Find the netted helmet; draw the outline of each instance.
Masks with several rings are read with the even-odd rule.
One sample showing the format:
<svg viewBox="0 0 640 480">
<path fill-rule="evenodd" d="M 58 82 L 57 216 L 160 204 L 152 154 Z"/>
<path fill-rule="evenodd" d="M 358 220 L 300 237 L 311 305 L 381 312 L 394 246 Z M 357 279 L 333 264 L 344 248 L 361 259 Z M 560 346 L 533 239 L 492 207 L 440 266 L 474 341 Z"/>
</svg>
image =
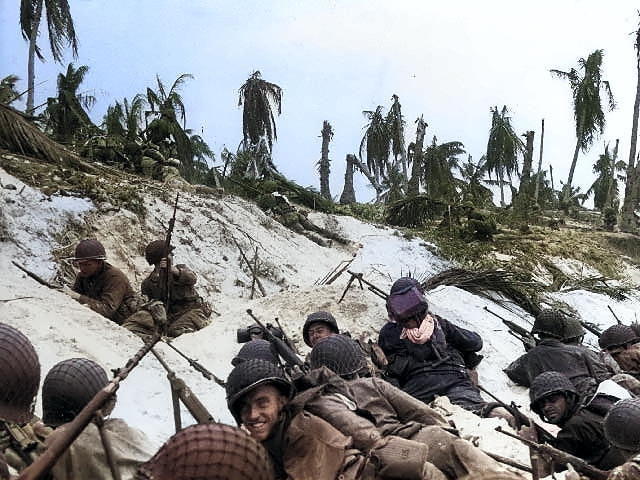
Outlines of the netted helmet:
<svg viewBox="0 0 640 480">
<path fill-rule="evenodd" d="M 228 408 L 238 423 L 241 423 L 240 418 L 241 400 L 243 396 L 258 386 L 265 384 L 272 384 L 278 388 L 282 394 L 289 398 L 293 397 L 294 391 L 292 383 L 285 375 L 284 371 L 274 363 L 259 359 L 250 359 L 236 365 L 229 375 L 226 382 L 226 395 Z"/>
<path fill-rule="evenodd" d="M 531 333 L 560 339 L 564 339 L 564 334 L 565 316 L 560 311 L 551 309 L 543 309 L 536 317 Z"/>
<path fill-rule="evenodd" d="M 326 324 L 335 334 L 340 334 L 336 319 L 334 317 L 330 312 L 324 311 L 318 311 L 312 313 L 308 315 L 303 328 L 303 339 L 306 344 L 311 347 L 312 346 L 310 342 L 309 330 L 312 324 L 319 322 Z"/>
<path fill-rule="evenodd" d="M 106 253 L 104 247 L 98 240 L 94 239 L 84 239 L 78 243 L 75 250 L 75 254 L 73 260 L 106 260 Z"/>
<path fill-rule="evenodd" d="M 165 240 L 155 240 L 148 244 L 145 249 L 145 258 L 149 265 L 156 265 L 164 258 L 173 250 L 172 248 L 168 249 Z"/>
<path fill-rule="evenodd" d="M 253 339 L 243 344 L 237 355 L 232 359 L 231 364 L 235 366 L 244 361 L 252 359 L 259 359 L 271 362 L 271 363 L 278 364 L 278 356 L 272 349 L 271 344 L 269 341 L 262 339 Z"/>
<path fill-rule="evenodd" d="M 103 367 L 88 358 L 72 358 L 60 362 L 53 366 L 44 379 L 42 391 L 43 422 L 49 426 L 56 427 L 73 420 L 77 415 L 92 399 L 96 394 L 109 383 L 107 374 Z"/>
<path fill-rule="evenodd" d="M 239 428 L 217 423 L 215 424 L 197 424 L 189 426 L 173 435 L 150 460 L 140 466 L 136 475 L 135 480 L 272 480 L 275 476 L 268 454 L 262 445 Z"/>
<path fill-rule="evenodd" d="M 39 388 L 40 376 L 40 365 L 37 353 L 28 338 L 20 331 L 6 324 L 0 323 L 0 418 L 15 423 L 24 423 L 31 419 L 34 400 Z"/>
<path fill-rule="evenodd" d="M 311 368 L 314 369 L 324 366 L 328 368 L 338 375 L 343 376 L 350 375 L 359 372 L 367 367 L 367 364 L 364 352 L 360 346 L 352 339 L 343 335 L 333 335 L 322 339 L 314 346 L 309 355 L 309 363 Z"/>
<path fill-rule="evenodd" d="M 564 393 L 567 397 L 572 396 L 577 396 L 577 391 L 575 387 L 568 377 L 559 372 L 551 371 L 540 373 L 531 383 L 529 391 L 529 395 L 531 404 L 530 409 L 539 415 L 542 415 L 540 401 L 549 396 L 556 393 Z"/>
<path fill-rule="evenodd" d="M 610 409 L 605 418 L 603 424 L 604 432 L 607 439 L 613 446 L 625 450 L 636 452 L 640 452 L 640 399 L 634 398 L 630 398 L 617 401 Z"/>
<path fill-rule="evenodd" d="M 585 335 L 585 330 L 578 318 L 566 315 L 568 316 L 564 316 L 564 329 L 562 341 L 566 341 L 575 340 L 579 339 Z"/>
<path fill-rule="evenodd" d="M 623 346 L 629 344 L 640 342 L 640 339 L 633 328 L 629 326 L 621 324 L 615 324 L 603 331 L 598 341 L 601 348 L 605 350 Z"/>
</svg>

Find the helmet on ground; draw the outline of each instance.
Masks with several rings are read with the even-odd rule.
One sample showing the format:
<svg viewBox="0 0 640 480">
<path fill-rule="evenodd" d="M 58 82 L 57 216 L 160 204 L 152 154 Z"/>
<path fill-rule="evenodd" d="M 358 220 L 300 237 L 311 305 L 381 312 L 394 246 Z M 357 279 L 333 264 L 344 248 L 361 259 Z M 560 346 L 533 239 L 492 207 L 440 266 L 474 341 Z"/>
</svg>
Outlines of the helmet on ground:
<svg viewBox="0 0 640 480">
<path fill-rule="evenodd" d="M 640 342 L 640 339 L 633 328 L 629 326 L 621 324 L 614 324 L 603 331 L 598 341 L 601 348 L 605 350 L 623 346 L 629 344 Z"/>
<path fill-rule="evenodd" d="M 628 398 L 616 402 L 610 409 L 604 419 L 603 425 L 605 436 L 612 445 L 618 448 L 636 453 L 640 451 L 640 399 L 634 398 Z"/>
<path fill-rule="evenodd" d="M 568 377 L 559 372 L 552 371 L 548 371 L 540 374 L 532 381 L 529 389 L 530 405 L 530 409 L 542 417 L 540 401 L 545 398 L 553 394 L 562 393 L 568 396 L 577 396 L 577 391 L 575 387 Z"/>
<path fill-rule="evenodd" d="M 77 415 L 92 399 L 96 394 L 109 383 L 106 371 L 98 363 L 86 358 L 72 358 L 60 362 L 53 366 L 44 379 L 42 391 L 43 422 L 50 426 L 55 427 L 73 420 Z"/>
<path fill-rule="evenodd" d="M 324 366 L 328 368 L 338 375 L 343 376 L 354 374 L 366 368 L 367 364 L 364 352 L 360 346 L 355 341 L 348 337 L 343 335 L 333 335 L 322 339 L 314 346 L 309 355 L 310 368 L 315 369 Z"/>
<path fill-rule="evenodd" d="M 37 353 L 29 340 L 22 332 L 4 323 L 0 323 L 0 386 L 0 419 L 16 423 L 24 423 L 31 419 L 34 400 L 38 391 L 40 380 L 40 365 Z"/>
<path fill-rule="evenodd" d="M 306 344 L 311 347 L 309 332 L 309 330 L 312 324 L 319 322 L 326 324 L 335 334 L 340 334 L 336 319 L 334 317 L 330 312 L 324 311 L 318 311 L 312 313 L 308 315 L 303 328 L 303 339 Z"/>
<path fill-rule="evenodd" d="M 148 244 L 145 249 L 145 258 L 149 265 L 156 265 L 171 252 L 173 248 L 168 249 L 165 240 L 155 240 Z"/>
<path fill-rule="evenodd" d="M 73 260 L 106 260 L 106 253 L 104 247 L 98 240 L 94 239 L 85 239 L 80 241 L 76 247 L 74 256 Z"/>
<path fill-rule="evenodd" d="M 276 353 L 272 349 L 271 344 L 269 341 L 262 339 L 253 339 L 243 344 L 237 355 L 231 360 L 231 365 L 236 366 L 244 361 L 252 359 L 259 359 L 271 362 L 271 363 L 278 364 L 279 359 Z"/>
<path fill-rule="evenodd" d="M 272 480 L 275 476 L 268 454 L 262 445 L 239 428 L 217 423 L 215 424 L 197 424 L 189 426 L 173 435 L 158 451 L 151 459 L 139 467 L 135 479 L 140 480 Z"/>
<path fill-rule="evenodd" d="M 292 398 L 294 391 L 293 385 L 290 380 L 286 377 L 284 371 L 274 363 L 259 359 L 250 359 L 240 363 L 232 370 L 227 379 L 226 384 L 227 404 L 230 411 L 238 423 L 241 423 L 240 418 L 241 400 L 243 396 L 255 388 L 264 384 L 272 384 L 278 388 L 285 397 Z"/>
<path fill-rule="evenodd" d="M 563 336 L 562 341 L 577 340 L 584 336 L 586 332 L 582 324 L 578 318 L 566 315 L 564 318 Z"/>
<path fill-rule="evenodd" d="M 564 334 L 565 316 L 560 311 L 552 309 L 542 309 L 536 317 L 531 333 L 555 338 L 558 339 L 562 339 L 566 336 Z"/>
</svg>

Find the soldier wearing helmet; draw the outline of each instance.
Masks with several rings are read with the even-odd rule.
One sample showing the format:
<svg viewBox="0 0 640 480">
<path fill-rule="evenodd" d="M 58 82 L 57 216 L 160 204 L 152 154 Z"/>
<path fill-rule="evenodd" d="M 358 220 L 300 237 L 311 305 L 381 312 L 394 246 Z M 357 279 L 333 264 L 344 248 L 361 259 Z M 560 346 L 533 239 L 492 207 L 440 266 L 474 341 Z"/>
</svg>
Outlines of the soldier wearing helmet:
<svg viewBox="0 0 640 480">
<path fill-rule="evenodd" d="M 565 332 L 567 324 L 565 315 L 558 310 L 550 309 L 543 309 L 536 317 L 531 333 L 537 337 L 537 345 L 507 366 L 504 371 L 511 380 L 519 385 L 530 387 L 531 383 L 539 374 L 549 371 L 555 371 L 560 372 L 570 379 L 582 397 L 591 397 L 595 392 L 599 383 L 611 377 L 613 373 L 598 356 L 587 352 L 584 346 L 565 342 L 567 338 Z M 573 332 L 569 335 L 575 334 L 575 327 Z"/>
<path fill-rule="evenodd" d="M 139 308 L 139 298 L 131 286 L 129 281 L 123 272 L 106 261 L 106 253 L 104 247 L 97 239 L 84 239 L 77 244 L 73 260 L 74 264 L 79 270 L 72 288 L 65 287 L 63 291 L 79 302 L 86 305 L 93 310 L 120 325 L 129 316 Z"/>
<path fill-rule="evenodd" d="M 174 434 L 149 461 L 139 467 L 135 480 L 273 480 L 274 476 L 272 464 L 266 451 L 262 445 L 241 429 L 227 425 L 218 423 L 214 424 L 198 424 L 189 426 Z"/>
<path fill-rule="evenodd" d="M 627 456 L 627 461 L 622 465 L 613 469 L 607 480 L 636 480 L 640 479 L 640 400 L 636 398 L 633 399 L 624 399 L 617 402 L 611 407 L 604 420 L 604 430 L 607 440 L 613 445 L 625 452 Z"/>
<path fill-rule="evenodd" d="M 562 373 L 554 371 L 547 371 L 535 377 L 531 384 L 529 392 L 531 410 L 538 414 L 543 421 L 559 426 L 561 429 L 556 436 L 553 446 L 583 459 L 590 464 L 598 468 L 607 470 L 623 463 L 625 458 L 621 451 L 612 445 L 605 437 L 603 423 L 605 415 L 618 398 L 605 394 L 599 394 L 586 401 L 580 396 L 578 391 L 570 379 Z"/>
<path fill-rule="evenodd" d="M 640 337 L 633 327 L 621 324 L 615 324 L 603 331 L 599 339 L 599 344 L 601 348 L 612 356 L 620 367 L 622 371 L 631 375 L 640 381 Z"/>
<path fill-rule="evenodd" d="M 320 418 L 294 406 L 290 401 L 294 393 L 294 387 L 281 369 L 273 363 L 258 359 L 250 359 L 237 364 L 226 380 L 227 406 L 239 425 L 243 426 L 255 440 L 261 442 L 269 454 L 275 469 L 275 478 L 286 478 L 292 480 L 299 480 L 311 478 L 356 478 L 356 474 L 367 467 L 366 456 L 352 448 L 352 440 Z"/>
<path fill-rule="evenodd" d="M 348 337 L 333 335 L 320 340 L 313 348 L 309 356 L 311 371 L 294 382 L 299 393 L 291 402 L 322 418 L 353 439 L 355 448 L 368 452 L 374 458 L 382 477 L 393 478 L 412 478 L 451 479 L 471 473 L 491 472 L 497 474 L 506 472 L 499 464 L 468 442 L 444 430 L 449 426 L 445 418 L 424 403 L 389 383 L 376 377 L 362 376 L 362 372 L 366 370 L 366 363 L 361 351 Z M 404 455 L 397 454 L 404 450 Z"/>
<path fill-rule="evenodd" d="M 147 245 L 145 249 L 145 257 L 149 265 L 154 267 L 153 271 L 143 280 L 141 287 L 142 294 L 151 301 L 125 322 L 123 326 L 138 334 L 144 335 L 152 333 L 158 324 L 162 325 L 168 336 L 176 337 L 182 334 L 197 331 L 209 324 L 211 309 L 197 292 L 195 286 L 198 276 L 184 264 L 173 265 L 172 249 L 168 248 L 164 240 L 155 240 Z M 162 306 L 166 306 L 168 302 L 168 311 L 162 311 Z"/>
<path fill-rule="evenodd" d="M 110 462 L 119 470 L 121 477 L 131 478 L 139 465 L 150 457 L 153 451 L 144 433 L 127 425 L 121 418 L 103 418 L 110 414 L 117 400 L 113 394 L 111 401 L 97 414 L 96 419 L 83 430 L 78 437 L 63 453 L 52 468 L 53 479 L 91 478 L 97 480 L 113 479 Z M 109 382 L 106 372 L 102 366 L 87 358 L 71 358 L 58 363 L 51 368 L 44 379 L 42 391 L 43 422 L 56 429 L 51 435 L 53 438 L 65 430 L 64 424 L 73 421 L 98 392 L 102 390 Z M 107 438 L 109 442 L 105 444 L 103 438 Z"/>
</svg>

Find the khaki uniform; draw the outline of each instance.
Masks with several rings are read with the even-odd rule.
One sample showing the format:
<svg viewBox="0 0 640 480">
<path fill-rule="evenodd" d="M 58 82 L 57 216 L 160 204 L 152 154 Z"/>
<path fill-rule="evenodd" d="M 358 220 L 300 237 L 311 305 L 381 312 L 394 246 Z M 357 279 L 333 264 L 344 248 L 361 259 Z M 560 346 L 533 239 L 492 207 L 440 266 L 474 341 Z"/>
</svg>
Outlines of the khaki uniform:
<svg viewBox="0 0 640 480">
<path fill-rule="evenodd" d="M 638 455 L 633 458 L 622 465 L 617 467 L 611 471 L 607 479 L 608 480 L 640 480 L 640 455 Z"/>
<path fill-rule="evenodd" d="M 11 478 L 7 472 L 19 473 L 34 461 L 46 448 L 44 444 L 44 440 L 53 430 L 49 427 L 47 427 L 42 424 L 36 425 L 39 421 L 38 417 L 33 417 L 29 423 L 22 425 L 1 421 L 0 432 L 0 451 L 4 457 L 0 463 L 4 463 L 3 468 L 0 468 L 0 479 Z"/>
<path fill-rule="evenodd" d="M 640 343 L 636 343 L 625 348 L 619 348 L 610 352 L 612 357 L 613 357 L 624 372 L 632 375 L 637 378 L 640 378 Z"/>
<path fill-rule="evenodd" d="M 86 305 L 93 310 L 118 324 L 122 324 L 124 320 L 137 310 L 140 302 L 139 298 L 131 286 L 129 281 L 122 271 L 106 262 L 103 262 L 103 268 L 91 277 L 84 277 L 80 272 L 75 279 L 73 290 L 81 295 L 78 301 Z"/>
</svg>

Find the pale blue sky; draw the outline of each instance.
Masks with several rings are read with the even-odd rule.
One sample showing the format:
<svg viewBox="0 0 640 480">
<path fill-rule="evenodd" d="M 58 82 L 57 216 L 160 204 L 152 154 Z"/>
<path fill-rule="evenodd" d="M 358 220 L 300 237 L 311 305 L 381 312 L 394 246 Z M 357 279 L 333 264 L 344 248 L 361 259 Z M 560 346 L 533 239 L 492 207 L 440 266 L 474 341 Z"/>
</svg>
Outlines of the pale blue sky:
<svg viewBox="0 0 640 480">
<path fill-rule="evenodd" d="M 593 181 L 592 166 L 606 143 L 620 139 L 620 158 L 627 161 L 636 80 L 634 36 L 638 23 L 638 2 L 627 0 L 605 3 L 592 0 L 542 0 L 537 3 L 495 0 L 410 1 L 346 0 L 284 1 L 70 0 L 80 47 L 76 65 L 90 66 L 83 87 L 99 99 L 89 114 L 99 124 L 108 105 L 155 87 L 156 73 L 168 87 L 182 72 L 194 75 L 181 90 L 187 111 L 187 127 L 201 133 L 218 157 L 224 145 L 234 152 L 242 137 L 241 110 L 237 107 L 238 89 L 255 69 L 261 71 L 264 79 L 283 88 L 282 114 L 277 121 L 278 140 L 274 150 L 274 162 L 283 174 L 304 186 L 320 187 L 315 165 L 320 156 L 322 122 L 327 119 L 336 131 L 330 147 L 332 196 L 339 197 L 342 191 L 346 154 L 357 152 L 366 122 L 362 112 L 383 105 L 387 111 L 393 94 L 398 94 L 407 124 L 406 143 L 415 139 L 415 119 L 422 114 L 428 124 L 427 141 L 436 135 L 439 142 L 461 141 L 475 160 L 485 153 L 491 106 L 509 106 L 516 131 L 536 130 L 534 159 L 538 160 L 541 118 L 545 119 L 543 169 L 552 163 L 556 189 L 567 175 L 576 139 L 568 82 L 550 76 L 549 69 L 568 70 L 599 47 L 605 50 L 604 78 L 609 80 L 619 108 L 608 115 L 608 129 L 587 155 L 580 157 L 574 183 L 586 191 Z M 26 88 L 27 44 L 20 36 L 18 0 L 0 0 L 0 78 L 13 73 L 24 79 L 17 88 Z M 40 43 L 48 62 L 36 62 L 37 105 L 55 94 L 56 77 L 72 59 L 69 50 L 63 67 L 52 61 L 45 36 Z M 374 197 L 362 176 L 357 177 L 357 197 L 362 202 Z"/>
</svg>

